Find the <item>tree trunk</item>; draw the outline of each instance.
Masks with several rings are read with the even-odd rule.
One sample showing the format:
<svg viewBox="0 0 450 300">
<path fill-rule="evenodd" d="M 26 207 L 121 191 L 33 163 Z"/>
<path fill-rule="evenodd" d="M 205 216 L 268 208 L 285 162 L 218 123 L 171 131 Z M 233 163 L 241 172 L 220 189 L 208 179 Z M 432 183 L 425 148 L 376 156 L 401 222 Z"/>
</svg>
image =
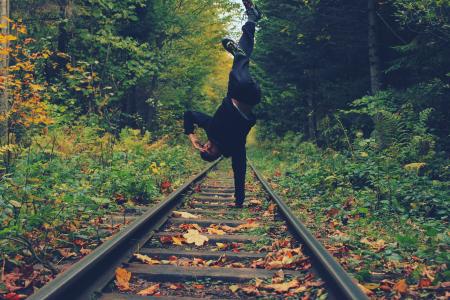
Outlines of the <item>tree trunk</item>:
<svg viewBox="0 0 450 300">
<path fill-rule="evenodd" d="M 0 91 L 0 145 L 3 144 L 3 145 L 8 143 L 8 120 L 7 115 L 9 107 L 7 90 Z M 1 31 L 2 34 L 9 34 L 9 23 L 4 17 L 9 17 L 9 0 L 0 0 L 0 7 L 1 19 L 0 24 L 3 24 Z M 0 60 L 0 76 L 5 79 L 8 74 L 7 69 L 9 62 L 9 55 L 1 55 Z M 1 44 L 1 48 L 6 48 L 9 46 L 7 42 Z"/>
<path fill-rule="evenodd" d="M 313 96 L 314 98 L 314 93 L 312 92 L 307 96 L 308 114 L 307 118 L 308 120 L 308 132 L 309 138 L 312 142 L 316 140 L 315 111 L 314 106 L 314 101 Z"/>
<path fill-rule="evenodd" d="M 368 38 L 369 58 L 370 70 L 371 88 L 372 94 L 374 94 L 381 90 L 382 86 L 381 61 L 378 52 L 379 48 L 379 43 L 377 35 L 377 29 L 376 6 L 376 0 L 368 0 Z"/>
</svg>

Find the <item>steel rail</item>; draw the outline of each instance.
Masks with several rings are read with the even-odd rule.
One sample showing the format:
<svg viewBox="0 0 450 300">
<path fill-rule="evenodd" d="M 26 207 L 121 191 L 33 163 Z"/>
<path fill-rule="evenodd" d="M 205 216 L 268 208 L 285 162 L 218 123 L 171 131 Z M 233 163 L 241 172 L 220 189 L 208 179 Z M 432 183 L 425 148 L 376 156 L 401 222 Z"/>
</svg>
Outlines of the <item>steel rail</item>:
<svg viewBox="0 0 450 300">
<path fill-rule="evenodd" d="M 305 246 L 306 250 L 310 255 L 313 262 L 315 262 L 314 266 L 326 283 L 327 287 L 332 290 L 339 300 L 341 299 L 358 300 L 369 299 L 357 285 L 350 276 L 325 248 L 312 234 L 300 220 L 295 216 L 287 205 L 272 189 L 268 183 L 251 162 L 249 162 L 250 167 L 263 186 L 265 190 L 276 203 L 280 212 L 288 224 L 292 232 Z"/>
<path fill-rule="evenodd" d="M 190 186 L 200 180 L 213 168 L 219 163 L 220 159 L 211 164 L 196 176 L 191 178 L 182 186 L 171 194 L 164 200 L 150 209 L 123 230 L 115 235 L 87 256 L 75 264 L 67 271 L 59 275 L 52 281 L 40 289 L 28 298 L 30 300 L 52 300 L 91 299 L 92 295 L 98 292 L 98 288 L 104 286 L 113 276 L 115 268 L 123 263 L 128 255 L 131 255 L 133 250 L 150 238 L 154 231 L 166 221 L 171 212 L 182 200 L 183 194 L 189 191 Z"/>
</svg>

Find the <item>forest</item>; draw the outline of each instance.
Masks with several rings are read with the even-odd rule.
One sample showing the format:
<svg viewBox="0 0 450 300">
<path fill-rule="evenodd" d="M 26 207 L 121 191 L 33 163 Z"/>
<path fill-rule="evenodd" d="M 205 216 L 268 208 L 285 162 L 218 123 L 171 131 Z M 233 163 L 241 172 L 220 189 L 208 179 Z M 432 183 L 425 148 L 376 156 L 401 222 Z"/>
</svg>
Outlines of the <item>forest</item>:
<svg viewBox="0 0 450 300">
<path fill-rule="evenodd" d="M 237 37 L 243 22 L 244 11 L 239 0 L 0 0 L 0 281 L 0 299 L 24 299 L 97 247 L 120 229 L 120 225 L 105 227 L 104 217 L 112 213 L 155 204 L 207 165 L 198 156 L 183 133 L 183 114 L 187 109 L 213 113 L 226 94 L 232 57 L 223 50 L 220 40 L 227 36 Z M 450 180 L 450 0 L 255 0 L 264 15 L 257 27 L 255 51 L 251 63 L 252 73 L 261 85 L 262 101 L 255 109 L 258 124 L 248 137 L 248 159 L 258 167 L 274 188 L 372 299 L 447 299 L 450 292 L 449 250 Z"/>
</svg>

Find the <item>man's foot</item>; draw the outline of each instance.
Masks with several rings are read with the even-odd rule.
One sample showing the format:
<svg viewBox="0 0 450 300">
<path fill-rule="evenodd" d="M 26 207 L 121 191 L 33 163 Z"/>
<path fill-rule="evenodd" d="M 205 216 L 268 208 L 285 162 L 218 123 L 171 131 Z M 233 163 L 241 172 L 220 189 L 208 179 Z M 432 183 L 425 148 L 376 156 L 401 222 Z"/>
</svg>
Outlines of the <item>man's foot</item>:
<svg viewBox="0 0 450 300">
<path fill-rule="evenodd" d="M 230 53 L 234 56 L 236 56 L 239 54 L 246 55 L 244 51 L 240 48 L 238 44 L 232 40 L 227 38 L 225 38 L 222 40 L 222 44 L 225 50 Z"/>
<path fill-rule="evenodd" d="M 242 209 L 243 208 L 243 204 L 241 203 L 234 203 L 236 204 L 232 207 Z"/>
<path fill-rule="evenodd" d="M 249 0 L 243 0 L 243 3 L 246 9 L 246 12 L 248 17 L 248 21 L 256 23 L 262 18 L 262 14 L 261 12 L 256 5 L 254 5 L 253 1 Z"/>
</svg>

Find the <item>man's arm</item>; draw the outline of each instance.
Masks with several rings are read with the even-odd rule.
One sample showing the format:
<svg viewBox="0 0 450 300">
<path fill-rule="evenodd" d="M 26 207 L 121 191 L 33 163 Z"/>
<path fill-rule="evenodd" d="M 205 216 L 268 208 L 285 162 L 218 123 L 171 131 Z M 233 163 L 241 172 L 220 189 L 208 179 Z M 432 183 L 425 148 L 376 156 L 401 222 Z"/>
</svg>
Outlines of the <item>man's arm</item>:
<svg viewBox="0 0 450 300">
<path fill-rule="evenodd" d="M 232 166 L 234 174 L 235 190 L 236 204 L 243 204 L 245 197 L 245 188 L 246 166 L 246 150 L 245 145 L 237 153 L 232 156 Z"/>
<path fill-rule="evenodd" d="M 210 123 L 212 118 L 204 113 L 192 111 L 186 111 L 184 114 L 184 131 L 186 135 L 189 135 L 194 133 L 195 129 L 195 125 L 206 130 L 208 127 Z"/>
<path fill-rule="evenodd" d="M 188 135 L 191 142 L 196 149 L 200 150 L 203 148 L 194 132 L 195 132 L 195 125 L 206 130 L 208 127 L 210 123 L 212 118 L 209 116 L 205 114 L 199 112 L 187 111 L 184 115 L 184 131 L 186 135 Z"/>
</svg>

